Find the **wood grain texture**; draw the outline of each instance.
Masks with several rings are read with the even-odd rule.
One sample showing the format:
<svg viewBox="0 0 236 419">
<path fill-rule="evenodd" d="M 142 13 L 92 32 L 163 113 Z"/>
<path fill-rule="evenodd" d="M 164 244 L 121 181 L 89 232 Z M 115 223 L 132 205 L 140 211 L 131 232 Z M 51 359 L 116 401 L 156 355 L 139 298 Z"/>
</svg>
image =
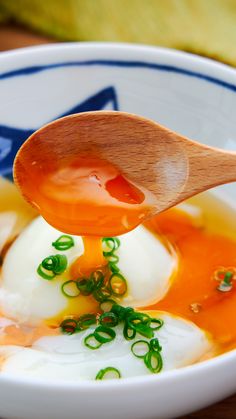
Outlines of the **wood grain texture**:
<svg viewBox="0 0 236 419">
<path fill-rule="evenodd" d="M 14 167 L 14 178 L 27 200 L 31 203 L 27 180 L 32 169 L 32 163 L 45 168 L 50 166 L 52 154 L 54 165 L 69 164 L 77 159 L 84 159 L 91 158 L 105 160 L 117 166 L 123 175 L 144 192 L 149 205 L 153 207 L 146 215 L 149 217 L 169 208 L 194 195 L 215 186 L 236 180 L 236 153 L 216 149 L 190 140 L 150 120 L 128 113 L 113 111 L 98 111 L 70 115 L 52 122 L 39 129 L 25 142 L 17 154 Z M 149 191 L 154 195 L 150 196 Z M 118 234 L 115 230 L 113 234 Z"/>
<path fill-rule="evenodd" d="M 10 26 L 0 27 L 0 51 L 21 47 L 47 43 L 46 37 L 41 37 L 25 30 L 20 29 L 14 26 Z M 231 397 L 221 402 L 200 411 L 193 413 L 181 418 L 184 419 L 236 419 L 236 394 Z"/>
</svg>

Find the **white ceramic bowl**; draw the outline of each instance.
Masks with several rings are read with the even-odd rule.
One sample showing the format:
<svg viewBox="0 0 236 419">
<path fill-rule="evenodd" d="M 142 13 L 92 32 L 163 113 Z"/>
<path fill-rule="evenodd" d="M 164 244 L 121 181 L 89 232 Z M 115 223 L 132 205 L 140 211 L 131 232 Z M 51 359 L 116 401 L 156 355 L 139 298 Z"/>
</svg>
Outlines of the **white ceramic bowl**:
<svg viewBox="0 0 236 419">
<path fill-rule="evenodd" d="M 189 137 L 211 145 L 236 150 L 236 71 L 230 68 L 212 61 L 172 50 L 124 44 L 85 44 L 61 44 L 14 51 L 0 54 L 0 173 L 6 176 L 11 176 L 12 161 L 19 146 L 31 132 L 47 122 L 65 114 L 87 110 L 116 109 L 136 113 L 153 119 Z M 203 407 L 224 398 L 236 391 L 236 350 L 213 359 L 191 366 L 157 375 L 102 382 L 93 382 L 63 383 L 54 381 L 44 382 L 39 380 L 14 377 L 0 374 L 0 416 L 6 418 L 39 419 L 43 417 L 49 419 L 140 419 L 173 418 Z M 227 197 L 236 198 L 236 184 L 220 187 L 221 192 Z"/>
</svg>

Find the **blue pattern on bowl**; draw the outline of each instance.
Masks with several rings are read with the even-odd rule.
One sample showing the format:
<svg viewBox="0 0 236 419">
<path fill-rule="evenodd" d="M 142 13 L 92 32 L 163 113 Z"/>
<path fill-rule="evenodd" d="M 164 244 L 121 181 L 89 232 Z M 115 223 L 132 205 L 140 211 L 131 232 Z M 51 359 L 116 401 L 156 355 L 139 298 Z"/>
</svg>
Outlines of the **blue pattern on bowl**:
<svg viewBox="0 0 236 419">
<path fill-rule="evenodd" d="M 37 128 L 30 130 L 25 130 L 12 127 L 4 125 L 0 125 L 0 161 L 1 165 L 0 170 L 0 174 L 11 179 L 12 177 L 12 167 L 15 155 L 20 147 L 23 143 Z M 118 110 L 118 105 L 116 92 L 113 87 L 108 87 L 88 98 L 83 102 L 74 107 L 63 114 L 58 116 L 58 118 L 72 114 L 81 112 L 102 110 L 108 102 L 112 102 L 114 110 Z"/>
</svg>

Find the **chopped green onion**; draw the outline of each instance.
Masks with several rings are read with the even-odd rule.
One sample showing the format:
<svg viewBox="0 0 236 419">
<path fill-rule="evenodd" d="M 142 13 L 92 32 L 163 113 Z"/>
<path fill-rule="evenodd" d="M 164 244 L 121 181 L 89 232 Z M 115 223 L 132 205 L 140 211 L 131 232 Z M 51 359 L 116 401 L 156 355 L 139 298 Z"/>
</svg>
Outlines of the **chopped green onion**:
<svg viewBox="0 0 236 419">
<path fill-rule="evenodd" d="M 117 304 L 114 304 L 112 307 L 111 311 L 117 315 L 120 321 L 124 320 L 126 317 L 133 313 L 134 313 L 134 309 L 131 307 L 123 307 Z"/>
<path fill-rule="evenodd" d="M 94 336 L 97 340 L 98 342 L 103 343 L 111 342 L 115 338 L 116 334 L 114 330 L 108 327 L 104 326 L 99 326 L 95 329 L 94 334 Z"/>
<path fill-rule="evenodd" d="M 107 299 L 111 296 L 111 290 L 104 286 L 98 289 L 95 289 L 94 293 L 93 291 L 93 296 L 97 301 L 101 302 Z"/>
<path fill-rule="evenodd" d="M 154 332 L 153 331 L 150 327 L 149 325 L 140 323 L 135 326 L 135 328 L 136 332 L 145 337 L 149 339 L 150 339 L 154 336 Z"/>
<path fill-rule="evenodd" d="M 133 340 L 135 338 L 136 334 L 136 330 L 133 328 L 129 327 L 129 326 L 126 321 L 124 326 L 123 333 L 123 334 L 126 340 Z"/>
<path fill-rule="evenodd" d="M 101 347 L 102 345 L 102 343 L 98 341 L 93 333 L 89 334 L 89 335 L 85 337 L 84 342 L 85 346 L 89 348 L 90 349 L 95 350 Z"/>
<path fill-rule="evenodd" d="M 144 358 L 145 356 L 149 351 L 150 347 L 148 342 L 144 340 L 139 340 L 135 342 L 134 342 L 131 347 L 131 350 L 134 355 L 139 358 Z"/>
<path fill-rule="evenodd" d="M 45 258 L 42 262 L 38 267 L 37 271 L 39 275 L 43 278 L 48 280 L 52 279 L 57 275 L 61 274 L 62 273 L 66 270 L 67 266 L 67 259 L 65 255 L 56 254 Z"/>
<path fill-rule="evenodd" d="M 113 305 L 117 303 L 114 300 L 110 299 L 106 299 L 102 301 L 99 306 L 101 311 L 106 312 L 110 312 L 112 308 Z"/>
<path fill-rule="evenodd" d="M 149 326 L 151 321 L 151 319 L 149 315 L 145 313 L 135 312 L 134 312 L 129 315 L 128 320 L 129 324 L 133 326 L 137 326 L 139 324 L 144 324 Z"/>
<path fill-rule="evenodd" d="M 109 255 L 107 257 L 108 262 L 112 264 L 116 264 L 119 260 L 119 257 L 117 255 L 113 254 Z"/>
<path fill-rule="evenodd" d="M 119 321 L 121 321 L 125 319 L 126 312 L 126 308 L 123 307 L 117 304 L 114 304 L 112 307 L 111 311 L 116 314 L 117 314 L 117 315 L 119 319 Z"/>
<path fill-rule="evenodd" d="M 114 237 L 110 237 L 106 238 L 103 238 L 102 240 L 105 245 L 111 250 L 107 251 L 104 251 L 103 253 L 105 257 L 111 255 L 114 251 L 118 249 L 120 245 L 120 240 L 118 238 Z"/>
<path fill-rule="evenodd" d="M 67 266 L 67 258 L 65 255 L 55 254 L 57 255 L 53 255 L 46 258 L 42 261 L 42 266 L 46 269 L 51 271 L 56 275 L 58 275 L 62 273 L 66 270 Z"/>
<path fill-rule="evenodd" d="M 154 335 L 153 329 L 150 326 L 151 318 L 147 314 L 137 312 L 139 313 L 134 313 L 129 315 L 127 319 L 127 324 L 128 322 L 129 327 L 135 329 L 136 332 L 149 339 L 153 337 Z"/>
<path fill-rule="evenodd" d="M 149 327 L 150 325 L 151 329 L 155 331 L 160 329 L 163 326 L 164 322 L 162 319 L 151 318 L 151 321 Z M 152 326 L 154 323 L 154 327 Z"/>
<path fill-rule="evenodd" d="M 74 240 L 71 236 L 67 235 L 61 235 L 56 241 L 52 243 L 52 246 L 56 248 L 55 249 L 60 251 L 67 250 L 74 246 Z"/>
<path fill-rule="evenodd" d="M 114 273 L 110 276 L 109 281 L 109 286 L 111 290 L 113 295 L 118 296 L 123 296 L 127 291 L 127 283 L 125 279 L 121 274 L 117 273 Z"/>
<path fill-rule="evenodd" d="M 217 290 L 224 292 L 230 291 L 231 290 L 233 286 L 232 281 L 233 277 L 233 273 L 231 271 L 227 271 L 224 273 L 224 277 L 223 279 L 220 283 L 217 288 Z"/>
<path fill-rule="evenodd" d="M 53 271 L 54 266 L 55 264 L 54 260 L 54 256 L 50 256 L 43 259 L 42 264 L 42 265 L 46 270 Z"/>
<path fill-rule="evenodd" d="M 161 345 L 160 344 L 158 339 L 156 338 L 154 338 L 150 340 L 149 345 L 150 343 L 150 348 L 151 350 L 160 352 L 162 349 Z"/>
<path fill-rule="evenodd" d="M 42 264 L 40 264 L 37 269 L 37 273 L 44 279 L 48 280 L 52 280 L 56 275 L 51 271 L 47 270 L 44 268 L 43 268 Z"/>
<path fill-rule="evenodd" d="M 231 271 L 227 271 L 225 274 L 224 278 L 224 282 L 228 284 L 230 284 L 233 277 L 233 273 Z"/>
<path fill-rule="evenodd" d="M 66 297 L 70 298 L 74 298 L 79 296 L 80 295 L 80 291 L 77 286 L 76 282 L 72 280 L 69 280 L 62 284 L 61 288 L 62 292 Z"/>
<path fill-rule="evenodd" d="M 85 279 L 87 278 L 83 278 L 76 281 L 77 288 L 78 288 L 82 295 L 87 296 L 91 294 L 92 294 L 93 290 L 94 290 L 95 286 L 93 279 L 91 278 Z"/>
<path fill-rule="evenodd" d="M 116 273 L 120 271 L 119 267 L 114 263 L 113 262 L 109 262 L 108 265 L 109 268 L 111 272 Z"/>
<path fill-rule="evenodd" d="M 66 334 L 71 335 L 75 333 L 77 329 L 78 325 L 78 324 L 77 320 L 68 318 L 68 319 L 63 320 L 61 324 L 60 323 L 60 327 L 63 333 Z"/>
<path fill-rule="evenodd" d="M 161 354 L 157 351 L 154 351 L 150 350 L 145 356 L 144 358 L 144 362 L 148 369 L 153 373 L 158 373 L 162 370 L 163 364 L 162 358 Z"/>
<path fill-rule="evenodd" d="M 101 369 L 97 374 L 95 379 L 97 380 L 110 379 L 114 379 L 121 378 L 121 374 L 119 370 L 113 367 L 106 367 L 108 368 Z"/>
<path fill-rule="evenodd" d="M 78 323 L 82 330 L 83 330 L 94 324 L 96 324 L 97 321 L 96 316 L 97 315 L 93 314 L 88 313 L 88 314 L 81 315 L 79 319 Z"/>
<path fill-rule="evenodd" d="M 136 312 L 134 310 L 132 307 L 126 307 L 124 308 L 125 312 L 125 316 L 127 317 Z"/>
<path fill-rule="evenodd" d="M 119 322 L 119 318 L 118 317 L 115 313 L 111 312 L 106 312 L 101 315 L 99 319 L 99 323 L 103 326 L 115 327 Z"/>
<path fill-rule="evenodd" d="M 93 282 L 94 284 L 94 288 L 96 289 L 100 289 L 104 283 L 105 278 L 102 272 L 98 270 L 96 271 L 95 271 L 91 274 L 90 278 Z"/>
</svg>

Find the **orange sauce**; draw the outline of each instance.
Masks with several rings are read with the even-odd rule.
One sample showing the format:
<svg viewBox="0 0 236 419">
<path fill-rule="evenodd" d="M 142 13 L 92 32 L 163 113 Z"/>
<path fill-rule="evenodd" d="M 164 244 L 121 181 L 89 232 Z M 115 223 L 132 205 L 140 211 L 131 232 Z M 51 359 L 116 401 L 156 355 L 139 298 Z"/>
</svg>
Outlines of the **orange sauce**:
<svg viewBox="0 0 236 419">
<path fill-rule="evenodd" d="M 165 297 L 155 305 L 147 307 L 147 309 L 155 309 L 167 311 L 183 317 L 192 321 L 200 327 L 211 333 L 214 339 L 223 347 L 227 348 L 236 342 L 236 282 L 230 292 L 221 292 L 217 290 L 218 283 L 214 277 L 214 272 L 221 267 L 236 267 L 236 242 L 228 238 L 218 234 L 214 234 L 204 229 L 194 226 L 190 217 L 179 210 L 171 209 L 146 222 L 146 226 L 155 232 L 163 234 L 173 243 L 179 254 L 180 265 L 171 287 Z"/>
<path fill-rule="evenodd" d="M 154 201 L 152 195 L 135 185 L 122 175 L 117 168 L 106 161 L 93 158 L 65 161 L 62 155 L 61 162 L 55 163 L 49 155 L 48 160 L 32 162 L 30 177 L 25 175 L 26 190 L 30 191 L 28 198 L 50 224 L 62 232 L 84 236 L 84 254 L 74 262 L 71 268 L 71 274 L 72 280 L 88 274 L 98 268 L 103 267 L 105 263 L 102 252 L 101 238 L 125 233 L 139 225 L 147 216 L 152 214 Z M 215 271 L 222 266 L 226 267 L 236 266 L 236 242 L 222 235 L 210 233 L 207 229 L 201 229 L 194 225 L 191 218 L 182 212 L 173 209 L 165 212 L 145 223 L 148 228 L 167 237 L 176 248 L 179 254 L 179 261 L 180 265 L 169 291 L 161 301 L 154 305 L 145 308 L 149 310 L 165 310 L 190 320 L 210 333 L 216 341 L 226 348 L 232 347 L 236 341 L 236 283 L 230 292 L 221 292 L 216 289 L 218 284 L 213 276 Z M 93 310 L 97 307 L 90 307 L 90 297 L 86 297 L 87 301 L 80 304 L 74 300 L 73 304 L 78 304 L 78 314 L 87 309 Z"/>
<path fill-rule="evenodd" d="M 10 325 L 5 327 L 3 332 L 0 336 L 0 345 L 16 345 L 25 347 L 30 346 L 36 341 L 40 338 L 44 336 L 55 336 L 60 334 L 59 328 L 55 328 L 44 326 L 46 325 L 41 325 L 37 327 L 32 328 L 28 328 L 20 325 Z"/>
<path fill-rule="evenodd" d="M 100 237 L 92 236 L 84 236 L 83 239 L 84 248 L 84 252 L 72 265 L 70 269 L 71 279 L 75 280 L 82 276 L 89 276 L 93 272 L 98 269 L 100 269 L 105 266 L 107 262 L 103 255 L 102 245 L 102 241 Z"/>
<path fill-rule="evenodd" d="M 86 236 L 95 236 L 99 237 L 116 235 L 125 233 L 139 225 L 153 209 L 153 204 L 155 200 L 150 192 L 136 186 L 123 176 L 115 166 L 106 161 L 96 158 L 78 158 L 72 161 L 68 161 L 62 158 L 62 162 L 55 163 L 49 155 L 48 160 L 32 162 L 30 176 L 26 174 L 23 180 L 28 196 L 26 197 L 39 211 L 44 218 L 54 227 L 65 233 Z"/>
</svg>

